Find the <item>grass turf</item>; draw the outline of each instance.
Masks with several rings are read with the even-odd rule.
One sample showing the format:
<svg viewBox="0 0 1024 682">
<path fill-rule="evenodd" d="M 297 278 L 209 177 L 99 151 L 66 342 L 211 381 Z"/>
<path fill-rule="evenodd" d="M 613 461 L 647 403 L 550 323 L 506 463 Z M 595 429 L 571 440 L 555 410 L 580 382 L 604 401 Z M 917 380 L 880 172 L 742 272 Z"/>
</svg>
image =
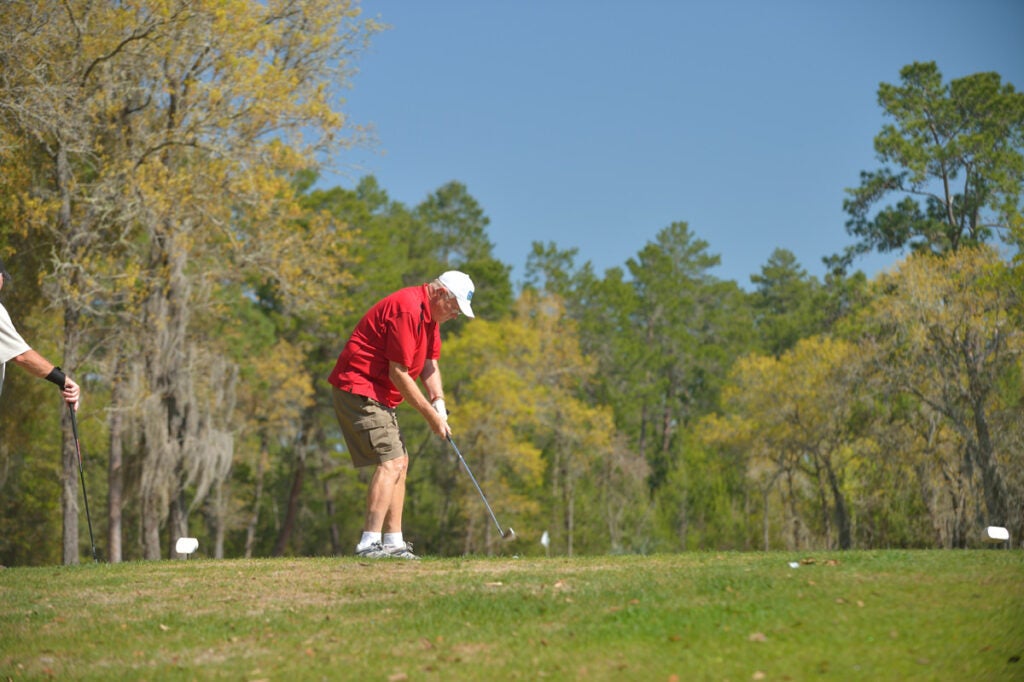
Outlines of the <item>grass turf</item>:
<svg viewBox="0 0 1024 682">
<path fill-rule="evenodd" d="M 149 680 L 535 680 L 1024 680 L 1024 551 L 872 551 L 794 555 L 779 553 L 692 553 L 673 555 L 543 559 L 481 558 L 367 561 L 354 558 L 165 561 L 0 570 L 0 679 Z"/>
</svg>

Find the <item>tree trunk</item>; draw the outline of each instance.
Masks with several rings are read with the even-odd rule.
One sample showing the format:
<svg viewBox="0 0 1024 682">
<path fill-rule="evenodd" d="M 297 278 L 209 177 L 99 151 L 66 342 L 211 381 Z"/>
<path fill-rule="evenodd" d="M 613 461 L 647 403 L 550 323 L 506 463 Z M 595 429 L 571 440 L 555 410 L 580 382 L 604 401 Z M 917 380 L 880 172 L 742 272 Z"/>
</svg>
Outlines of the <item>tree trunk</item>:
<svg viewBox="0 0 1024 682">
<path fill-rule="evenodd" d="M 839 539 L 839 548 L 843 550 L 848 550 L 852 548 L 852 542 L 851 521 L 848 513 L 844 496 L 833 468 L 827 460 L 825 466 L 830 487 L 832 491 L 834 503 L 834 508 Z"/>
<path fill-rule="evenodd" d="M 766 486 L 762 489 L 763 507 L 763 519 L 762 523 L 763 545 L 763 550 L 767 552 L 770 548 L 770 517 L 769 519 L 770 510 L 769 505 L 771 486 Z"/>
<path fill-rule="evenodd" d="M 681 490 L 681 497 L 678 516 L 679 523 L 677 535 L 680 549 L 685 551 L 687 547 L 689 526 L 688 501 L 688 490 L 683 486 Z"/>
<path fill-rule="evenodd" d="M 916 477 L 920 496 L 924 505 L 928 512 L 929 520 L 934 536 L 936 548 L 946 548 L 941 521 L 936 502 L 937 493 L 932 486 L 929 470 L 926 464 L 919 462 L 913 466 Z"/>
<path fill-rule="evenodd" d="M 144 416 L 143 430 L 147 437 L 145 455 L 143 459 L 143 486 L 141 492 L 143 500 L 144 554 L 146 559 L 160 559 L 162 554 L 160 526 L 166 519 L 169 504 L 176 500 L 181 491 L 182 478 L 180 474 L 188 432 L 191 427 L 189 412 L 192 405 L 189 345 L 187 333 L 189 314 L 189 283 L 184 270 L 188 255 L 182 242 L 187 241 L 188 226 L 176 224 L 172 218 L 165 218 L 154 223 L 148 269 L 155 277 L 145 305 L 144 322 L 152 332 L 146 339 L 146 369 L 151 399 L 147 403 Z M 170 535 L 176 532 L 169 526 Z"/>
<path fill-rule="evenodd" d="M 81 458 L 81 433 L 79 433 L 79 442 L 67 437 L 71 430 L 71 416 L 66 403 L 61 398 L 62 473 L 63 543 L 63 556 L 65 565 L 79 564 L 79 522 L 78 487 L 84 476 L 78 468 L 84 466 Z M 69 369 L 77 367 L 79 351 L 78 314 L 68 306 L 65 310 L 64 341 L 64 361 Z M 87 496 L 87 490 L 82 490 L 83 497 Z M 72 274 L 73 281 L 78 279 Z"/>
<path fill-rule="evenodd" d="M 65 407 L 61 416 L 62 457 L 62 492 L 63 564 L 68 565 L 79 564 L 77 483 L 79 478 L 77 468 L 79 455 L 75 443 L 67 437 L 70 427 L 70 417 Z M 57 216 L 58 233 L 64 236 L 66 244 L 70 243 L 74 235 L 71 217 L 71 172 L 67 156 L 67 150 L 63 141 L 58 140 L 55 161 L 55 181 L 60 198 L 60 206 Z M 70 371 L 77 366 L 78 315 L 70 302 L 64 305 L 64 365 Z M 73 257 L 73 253 L 65 253 L 65 258 Z M 78 279 L 72 274 L 73 280 Z"/>
<path fill-rule="evenodd" d="M 637 441 L 637 451 L 639 456 L 649 462 L 646 453 L 647 429 L 647 404 L 645 399 L 641 404 L 640 415 L 639 433 Z M 653 500 L 654 488 L 654 482 L 653 478 L 655 475 L 652 467 L 650 486 L 650 493 Z"/>
<path fill-rule="evenodd" d="M 968 448 L 973 451 L 974 458 L 981 470 L 988 525 L 1015 526 L 1017 520 L 1008 518 L 1007 490 L 1005 481 L 1002 476 L 995 459 L 985 406 L 985 399 L 983 395 L 974 401 L 973 410 L 975 432 L 977 439 L 973 447 Z"/>
<path fill-rule="evenodd" d="M 672 391 L 668 391 L 665 397 L 665 404 L 662 411 L 662 436 L 660 448 L 661 452 L 660 457 L 663 462 L 664 472 L 662 477 L 667 477 L 669 469 L 671 468 L 671 445 L 673 430 L 673 424 L 674 416 L 671 409 L 671 405 L 674 401 L 674 395 Z"/>
<path fill-rule="evenodd" d="M 824 525 L 825 543 L 825 548 L 829 549 L 833 549 L 832 524 L 832 515 L 827 500 L 826 485 L 823 479 L 823 469 L 820 458 L 816 454 L 814 464 L 820 515 Z"/>
<path fill-rule="evenodd" d="M 483 539 L 483 543 L 487 556 L 493 556 L 492 537 L 492 525 L 489 516 L 484 522 Z M 485 486 L 488 478 L 488 459 L 485 453 L 479 457 L 479 464 L 477 472 Z M 477 518 L 484 518 L 482 515 Z"/>
<path fill-rule="evenodd" d="M 255 487 L 253 504 L 246 533 L 245 558 L 251 558 L 253 554 L 255 543 L 264 482 L 264 464 L 269 456 L 268 449 L 268 440 L 266 432 L 261 429 L 260 434 L 260 451 L 257 458 Z"/>
<path fill-rule="evenodd" d="M 62 486 L 63 536 L 63 565 L 75 565 L 79 563 L 78 521 L 79 508 L 77 499 L 78 479 L 76 446 L 73 439 L 67 438 L 66 434 L 70 428 L 70 418 L 66 410 L 62 414 L 61 420 L 62 446 L 62 474 L 61 478 Z"/>
<path fill-rule="evenodd" d="M 951 517 L 947 525 L 947 535 L 950 548 L 966 548 L 966 496 L 964 490 L 964 481 L 968 480 L 966 470 L 969 464 L 962 460 L 960 469 L 957 476 L 951 475 L 947 469 L 943 467 L 943 476 L 946 481 L 949 494 Z"/>
<path fill-rule="evenodd" d="M 142 500 L 142 531 L 143 559 L 148 560 L 161 560 L 160 525 L 160 512 L 154 499 L 150 497 Z"/>
<path fill-rule="evenodd" d="M 337 555 L 341 554 L 340 531 L 337 522 L 335 505 L 330 483 L 332 477 L 328 475 L 328 470 L 330 463 L 327 453 L 327 448 L 318 442 L 318 450 L 321 454 L 321 469 L 323 473 L 323 492 L 325 503 L 325 509 L 329 523 L 329 537 L 332 555 Z"/>
<path fill-rule="evenodd" d="M 787 469 L 786 474 L 787 486 L 789 493 L 788 498 L 788 506 L 790 510 L 792 534 L 792 540 L 793 546 L 789 549 L 798 550 L 802 547 L 801 530 L 801 524 L 794 486 L 793 473 L 793 469 Z"/>
<path fill-rule="evenodd" d="M 122 436 L 124 427 L 123 408 L 123 380 L 119 374 L 119 358 L 112 371 L 113 381 L 109 422 L 110 433 L 109 440 L 108 485 L 108 520 L 107 559 L 112 563 L 119 563 L 123 561 L 122 536 L 124 476 L 123 465 L 123 443 Z"/>
<path fill-rule="evenodd" d="M 294 529 L 304 477 L 306 456 L 304 438 L 300 438 L 296 452 L 296 462 L 286 510 L 286 515 L 271 554 L 276 557 L 283 556 L 290 540 Z"/>
<path fill-rule="evenodd" d="M 567 557 L 574 557 L 574 540 L 575 520 L 574 516 L 575 500 L 575 485 L 570 472 L 566 472 L 563 478 L 564 497 L 565 509 L 565 524 L 567 540 Z"/>
<path fill-rule="evenodd" d="M 176 543 L 179 538 L 188 536 L 188 527 L 186 510 L 187 508 L 183 498 L 183 494 L 180 493 L 173 496 L 170 505 L 169 510 L 167 527 L 169 544 L 168 549 L 168 556 L 173 559 L 181 559 L 188 557 L 176 552 Z"/>
<path fill-rule="evenodd" d="M 213 501 L 215 509 L 215 515 L 213 520 L 214 530 L 214 540 L 213 557 L 218 560 L 225 558 L 226 520 L 229 493 L 225 492 L 225 483 L 221 481 L 216 484 L 213 497 Z"/>
</svg>

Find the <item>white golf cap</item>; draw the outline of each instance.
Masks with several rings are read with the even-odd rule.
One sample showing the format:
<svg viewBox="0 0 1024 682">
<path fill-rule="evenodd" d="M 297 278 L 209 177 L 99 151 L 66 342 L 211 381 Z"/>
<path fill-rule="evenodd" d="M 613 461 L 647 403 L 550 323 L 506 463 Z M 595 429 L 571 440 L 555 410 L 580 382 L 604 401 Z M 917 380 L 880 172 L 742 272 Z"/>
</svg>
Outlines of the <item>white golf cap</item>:
<svg viewBox="0 0 1024 682">
<path fill-rule="evenodd" d="M 455 296 L 459 307 L 462 313 L 468 317 L 473 318 L 474 314 L 471 307 L 471 302 L 475 288 L 473 283 L 469 276 L 462 272 L 458 271 L 447 271 L 438 278 L 441 284 L 451 293 Z"/>
</svg>

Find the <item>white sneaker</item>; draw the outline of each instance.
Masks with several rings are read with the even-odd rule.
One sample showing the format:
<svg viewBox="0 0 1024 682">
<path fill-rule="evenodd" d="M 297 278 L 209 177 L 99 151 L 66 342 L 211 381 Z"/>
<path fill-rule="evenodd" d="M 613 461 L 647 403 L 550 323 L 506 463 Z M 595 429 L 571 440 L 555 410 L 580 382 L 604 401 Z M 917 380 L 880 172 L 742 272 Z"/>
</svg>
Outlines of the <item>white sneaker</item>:
<svg viewBox="0 0 1024 682">
<path fill-rule="evenodd" d="M 395 558 L 418 560 L 420 557 L 414 554 L 412 550 L 412 543 L 407 542 L 402 545 L 393 546 L 384 544 L 383 549 L 390 557 Z"/>
<path fill-rule="evenodd" d="M 387 558 L 392 555 L 383 546 L 380 542 L 373 542 L 361 548 L 357 546 L 356 551 L 356 555 L 365 558 Z"/>
</svg>

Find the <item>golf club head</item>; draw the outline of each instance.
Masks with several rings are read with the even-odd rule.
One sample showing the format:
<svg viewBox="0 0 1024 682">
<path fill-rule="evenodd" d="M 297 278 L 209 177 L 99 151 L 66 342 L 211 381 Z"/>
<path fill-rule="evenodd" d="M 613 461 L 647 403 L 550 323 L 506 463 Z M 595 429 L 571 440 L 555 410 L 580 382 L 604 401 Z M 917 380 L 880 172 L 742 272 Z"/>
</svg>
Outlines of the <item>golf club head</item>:
<svg viewBox="0 0 1024 682">
<path fill-rule="evenodd" d="M 514 530 L 510 527 L 503 532 L 502 536 L 504 540 L 509 541 L 515 539 L 516 537 Z"/>
</svg>

